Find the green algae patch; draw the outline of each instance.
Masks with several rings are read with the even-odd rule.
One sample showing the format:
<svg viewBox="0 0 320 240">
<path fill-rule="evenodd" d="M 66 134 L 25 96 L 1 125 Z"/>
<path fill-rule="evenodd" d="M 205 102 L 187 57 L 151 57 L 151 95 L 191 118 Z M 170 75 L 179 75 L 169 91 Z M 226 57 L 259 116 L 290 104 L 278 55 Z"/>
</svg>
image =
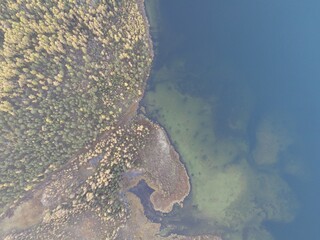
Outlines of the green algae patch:
<svg viewBox="0 0 320 240">
<path fill-rule="evenodd" d="M 237 240 L 244 240 L 242 239 L 251 240 L 258 240 L 256 239 L 263 240 L 274 240 L 273 236 L 265 229 L 264 229 L 260 227 L 252 227 L 245 230 L 244 233 L 235 232 L 231 233 L 228 233 L 225 237 L 226 239 Z"/>
<path fill-rule="evenodd" d="M 182 154 L 185 161 L 190 165 L 189 169 L 192 174 L 197 175 L 202 169 L 207 167 L 214 168 L 220 167 L 229 163 L 236 159 L 238 154 L 248 151 L 246 143 L 237 141 L 233 138 L 225 139 L 221 141 L 215 136 L 212 122 L 213 114 L 211 109 L 211 105 L 207 103 L 200 98 L 195 98 L 179 93 L 171 83 L 167 84 L 158 84 L 154 91 L 149 91 L 146 97 L 148 104 L 147 108 L 151 115 L 156 118 L 165 126 L 177 148 Z M 193 162 L 197 162 L 196 166 Z"/>
<path fill-rule="evenodd" d="M 197 204 L 199 210 L 206 216 L 210 218 L 214 217 L 219 223 L 224 225 L 228 225 L 231 220 L 227 212 L 230 206 L 238 200 L 247 187 L 247 178 L 243 170 L 240 165 L 231 165 L 223 169 L 204 173 L 205 177 L 201 178 L 194 183 L 193 201 Z"/>
<path fill-rule="evenodd" d="M 219 115 L 217 108 L 218 98 L 213 97 L 206 99 L 182 93 L 174 82 L 168 80 L 174 78 L 179 78 L 180 66 L 178 73 L 165 66 L 155 74 L 155 83 L 152 90 L 146 93 L 145 101 L 148 113 L 162 124 L 168 132 L 170 137 L 186 164 L 191 180 L 192 189 L 191 193 L 193 206 L 197 209 L 195 214 L 218 226 L 222 226 L 232 229 L 232 233 L 228 233 L 225 237 L 232 240 L 243 239 L 244 234 L 249 239 L 254 239 L 260 235 L 262 240 L 269 240 L 273 238 L 266 230 L 261 227 L 261 223 L 266 220 L 288 222 L 293 219 L 297 208 L 297 204 L 288 184 L 280 177 L 275 169 L 265 171 L 261 165 L 258 170 L 250 161 L 251 153 L 249 144 L 244 134 L 221 136 L 218 132 L 219 124 L 215 124 Z M 243 133 L 247 125 L 249 111 L 245 111 L 235 128 Z M 236 122 L 238 118 L 234 117 L 232 122 Z"/>
<path fill-rule="evenodd" d="M 256 135 L 256 145 L 252 153 L 253 157 L 255 161 L 258 165 L 269 165 L 276 164 L 279 160 L 279 155 L 286 150 L 289 146 L 293 144 L 293 139 L 283 126 L 282 126 L 280 122 L 275 119 L 268 117 L 261 121 L 257 128 Z"/>
<path fill-rule="evenodd" d="M 213 117 L 211 106 L 199 98 L 194 98 L 180 94 L 171 84 L 157 84 L 155 92 L 149 92 L 146 98 L 149 104 L 147 109 L 154 113 L 157 118 L 166 128 L 177 148 L 187 165 L 192 181 L 194 202 L 198 207 L 201 212 L 205 212 L 210 216 L 221 216 L 226 208 L 237 199 L 246 187 L 246 178 L 245 173 L 239 164 L 231 164 L 247 151 L 247 146 L 244 141 L 231 138 L 221 141 L 215 136 L 213 126 L 211 122 Z"/>
</svg>

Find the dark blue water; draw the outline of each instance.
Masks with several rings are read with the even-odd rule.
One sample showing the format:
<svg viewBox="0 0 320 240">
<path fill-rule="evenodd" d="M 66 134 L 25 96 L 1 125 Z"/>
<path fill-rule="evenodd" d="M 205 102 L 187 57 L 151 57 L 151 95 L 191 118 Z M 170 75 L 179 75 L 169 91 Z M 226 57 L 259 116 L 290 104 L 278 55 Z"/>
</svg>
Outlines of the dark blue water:
<svg viewBox="0 0 320 240">
<path fill-rule="evenodd" d="M 290 131 L 294 133 L 294 144 L 292 144 L 286 157 L 299 158 L 306 174 L 301 178 L 285 173 L 280 163 L 278 167 L 281 175 L 289 184 L 301 205 L 293 223 L 286 223 L 266 222 L 265 225 L 278 240 L 291 239 L 320 239 L 319 217 L 320 213 L 319 201 L 320 197 L 320 139 L 320 83 L 320 2 L 311 0 L 304 1 L 286 0 L 245 0 L 241 1 L 235 0 L 220 1 L 216 0 L 160 0 L 161 31 L 158 36 L 159 43 L 157 50 L 156 69 L 169 64 L 173 59 L 178 58 L 184 59 L 188 72 L 183 79 L 173 80 L 184 92 L 194 96 L 199 96 L 205 99 L 213 95 L 218 97 L 218 107 L 219 118 L 216 122 L 220 131 L 221 136 L 231 134 L 225 126 L 226 121 L 234 111 L 241 111 L 242 105 L 247 103 L 243 96 L 249 92 L 252 100 L 252 111 L 247 129 L 246 136 L 254 147 L 256 139 L 254 135 L 258 122 L 267 115 L 277 116 L 290 126 Z"/>
</svg>

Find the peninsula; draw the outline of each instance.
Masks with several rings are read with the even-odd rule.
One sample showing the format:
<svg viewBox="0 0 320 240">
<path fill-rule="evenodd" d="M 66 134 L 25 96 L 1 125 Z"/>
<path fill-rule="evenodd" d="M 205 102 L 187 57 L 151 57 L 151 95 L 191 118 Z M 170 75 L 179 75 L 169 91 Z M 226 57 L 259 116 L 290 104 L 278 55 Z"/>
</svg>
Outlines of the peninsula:
<svg viewBox="0 0 320 240">
<path fill-rule="evenodd" d="M 157 236 L 160 224 L 152 224 L 141 212 L 143 207 L 136 196 L 128 190 L 143 179 L 154 191 L 150 198 L 155 210 L 165 213 L 170 212 L 175 204 L 181 205 L 190 191 L 189 177 L 180 157 L 171 144 L 165 130 L 139 112 L 139 102 L 143 96 L 153 59 L 152 43 L 149 34 L 149 27 L 142 0 L 64 0 L 50 1 L 28 0 L 5 0 L 0 3 L 0 172 L 0 239 L 173 239 Z M 182 237 L 178 239 L 219 239 L 216 237 Z"/>
</svg>

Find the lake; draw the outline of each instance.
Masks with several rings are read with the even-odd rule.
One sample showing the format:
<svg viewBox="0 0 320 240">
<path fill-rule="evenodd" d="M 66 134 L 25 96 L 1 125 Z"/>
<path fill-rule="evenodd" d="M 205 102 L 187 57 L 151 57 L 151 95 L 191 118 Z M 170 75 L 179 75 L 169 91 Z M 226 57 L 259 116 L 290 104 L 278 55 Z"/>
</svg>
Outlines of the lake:
<svg viewBox="0 0 320 240">
<path fill-rule="evenodd" d="M 239 239 L 279 240 L 320 239 L 319 217 L 320 179 L 319 169 L 320 165 L 320 107 L 319 103 L 320 77 L 320 31 L 318 27 L 320 5 L 320 1 L 258 0 L 228 1 L 206 0 L 197 1 L 191 0 L 148 0 L 149 16 L 155 47 L 156 56 L 146 95 L 143 101 L 149 116 L 164 126 L 185 164 L 191 179 L 192 190 L 182 209 L 176 211 L 170 223 L 175 222 L 177 230 L 190 234 L 199 233 L 221 232 L 226 239 L 234 240 Z"/>
</svg>

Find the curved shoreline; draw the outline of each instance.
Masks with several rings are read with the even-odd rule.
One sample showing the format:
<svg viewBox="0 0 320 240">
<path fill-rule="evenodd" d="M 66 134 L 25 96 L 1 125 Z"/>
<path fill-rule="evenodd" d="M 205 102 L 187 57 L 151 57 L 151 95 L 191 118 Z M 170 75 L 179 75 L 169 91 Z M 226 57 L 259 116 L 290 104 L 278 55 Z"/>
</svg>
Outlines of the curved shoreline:
<svg viewBox="0 0 320 240">
<path fill-rule="evenodd" d="M 163 126 L 157 121 L 151 118 L 147 113 L 143 113 L 140 109 L 144 107 L 142 100 L 145 98 L 146 92 L 148 88 L 151 74 L 154 61 L 155 61 L 155 54 L 154 47 L 152 39 L 152 36 L 150 32 L 150 25 L 147 12 L 146 13 L 145 0 L 136 0 L 138 4 L 140 10 L 145 22 L 147 37 L 148 35 L 148 41 L 150 48 L 150 54 L 152 58 L 152 62 L 148 71 L 149 72 L 147 77 L 145 81 L 145 85 L 143 90 L 143 94 L 141 98 L 138 102 L 139 107 L 138 107 L 137 111 L 138 113 L 143 115 L 146 119 L 156 126 L 159 126 L 161 130 L 165 133 L 168 144 L 173 150 L 178 157 L 179 161 L 182 165 L 187 176 L 188 180 L 188 188 L 187 192 L 188 192 L 181 200 L 173 202 L 170 207 L 168 207 L 165 209 L 155 207 L 155 210 L 160 211 L 167 213 L 171 211 L 175 202 L 182 206 L 182 202 L 190 195 L 191 191 L 191 185 L 190 176 L 187 169 L 186 164 L 181 155 L 178 151 L 171 138 L 164 126 Z M 151 197 L 151 202 L 154 203 L 155 199 L 154 194 L 152 194 Z M 157 186 L 152 186 L 152 184 L 149 186 L 153 188 Z M 147 184 L 149 184 L 147 180 L 146 179 Z"/>
<path fill-rule="evenodd" d="M 133 175 L 133 177 L 125 177 L 123 185 L 126 191 L 135 186 L 143 179 L 147 184 L 151 188 L 155 191 L 150 195 L 150 200 L 155 210 L 164 213 L 169 213 L 175 204 L 182 206 L 185 199 L 190 194 L 190 179 L 185 167 L 182 163 L 179 155 L 170 143 L 168 136 L 163 128 L 163 127 L 152 122 L 147 118 L 140 115 L 139 124 L 143 125 L 150 129 L 150 134 L 147 139 L 147 144 L 140 152 L 138 161 L 133 169 L 128 170 L 124 175 L 128 176 Z M 129 174 L 138 172 L 140 174 Z"/>
<path fill-rule="evenodd" d="M 146 116 L 139 115 L 139 108 L 147 90 L 149 80 L 154 59 L 154 52 L 151 35 L 149 29 L 150 27 L 144 4 L 144 0 L 137 0 L 137 4 L 133 3 L 136 12 L 138 10 L 142 16 L 144 28 L 142 41 L 148 41 L 145 44 L 146 50 L 144 59 L 149 63 L 143 66 L 141 82 L 137 90 L 141 90 L 142 94 L 136 95 L 133 99 L 125 100 L 128 105 L 126 109 L 122 113 L 113 129 L 104 131 L 98 138 L 82 148 L 64 164 L 59 166 L 43 180 L 32 189 L 26 192 L 23 198 L 18 201 L 14 202 L 13 206 L 4 215 L 0 216 L 0 224 L 9 222 L 8 228 L 4 234 L 11 233 L 16 237 L 33 234 L 32 229 L 38 227 L 45 234 L 45 228 L 41 228 L 47 224 L 54 227 L 59 221 L 59 217 L 67 219 L 74 206 L 80 206 L 80 200 L 75 200 L 75 195 L 76 189 L 80 189 L 79 194 L 84 191 L 81 198 L 87 201 L 88 215 L 96 213 L 90 212 L 89 207 L 96 192 L 97 184 L 93 181 L 88 183 L 88 186 L 92 187 L 92 191 L 86 187 L 80 188 L 84 182 L 95 177 L 94 174 L 97 166 L 92 166 L 90 160 L 81 155 L 87 153 L 93 149 L 99 148 L 100 141 L 107 141 L 111 136 L 109 135 L 118 133 L 118 127 L 126 127 L 134 122 L 142 125 L 139 126 L 147 125 L 153 132 L 153 145 L 150 143 L 149 155 L 144 153 L 144 148 L 138 149 L 144 155 L 145 167 L 146 167 L 144 179 L 155 190 L 149 201 L 153 202 L 154 209 L 163 212 L 170 212 L 175 204 L 182 205 L 185 198 L 189 195 L 191 187 L 189 175 L 180 155 L 175 149 L 173 144 L 166 130 L 158 123 L 151 120 Z M 15 218 L 25 220 L 23 215 L 27 210 L 29 205 L 37 205 L 41 207 L 35 217 L 39 218 L 39 222 L 21 223 L 11 223 L 12 216 Z M 99 212 L 96 223 L 106 219 L 109 221 L 104 228 L 112 228 L 109 226 L 124 224 L 125 213 L 119 213 L 119 219 L 114 218 L 115 215 L 106 216 L 102 219 Z M 70 212 L 65 211 L 63 216 L 57 216 L 51 215 L 50 211 L 60 213 L 65 206 L 70 207 Z M 153 150 L 158 147 L 159 154 L 158 158 L 163 160 L 162 165 L 156 164 L 159 163 L 154 155 Z M 20 232 L 15 231 L 22 225 L 24 229 Z M 114 184 L 118 191 L 123 190 Z M 163 144 L 157 144 L 160 139 Z M 134 165 L 128 169 L 135 169 Z M 165 146 L 164 148 L 159 147 L 158 145 Z M 78 211 L 71 214 L 78 214 Z M 31 214 L 29 218 L 34 218 Z M 114 231 L 118 230 L 115 226 Z M 82 226 L 74 226 L 77 228 Z M 174 191 L 178 189 L 181 191 Z"/>
</svg>

